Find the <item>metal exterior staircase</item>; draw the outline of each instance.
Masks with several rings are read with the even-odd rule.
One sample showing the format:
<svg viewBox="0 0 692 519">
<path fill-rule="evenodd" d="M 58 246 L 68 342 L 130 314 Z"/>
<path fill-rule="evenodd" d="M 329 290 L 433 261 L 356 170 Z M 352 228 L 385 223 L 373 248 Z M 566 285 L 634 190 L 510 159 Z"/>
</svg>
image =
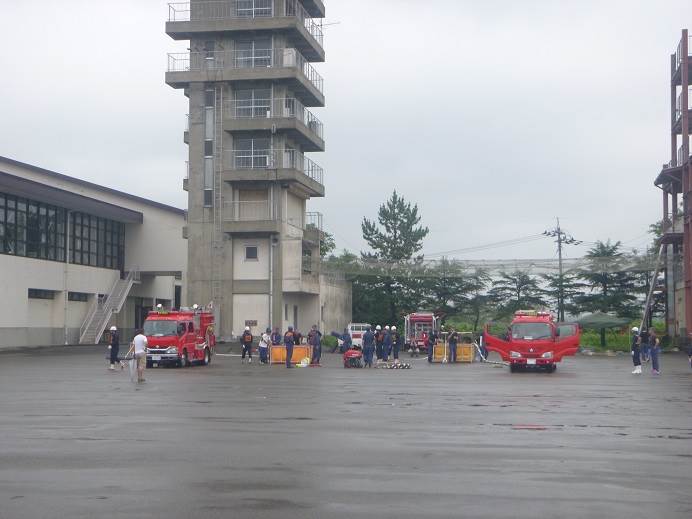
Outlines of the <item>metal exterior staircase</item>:
<svg viewBox="0 0 692 519">
<path fill-rule="evenodd" d="M 80 329 L 79 344 L 98 344 L 113 314 L 119 313 L 134 283 L 139 281 L 139 271 L 136 269 L 129 272 L 125 279 L 117 279 L 110 289 L 109 293 L 102 298 L 98 297 L 90 309 Z"/>
</svg>

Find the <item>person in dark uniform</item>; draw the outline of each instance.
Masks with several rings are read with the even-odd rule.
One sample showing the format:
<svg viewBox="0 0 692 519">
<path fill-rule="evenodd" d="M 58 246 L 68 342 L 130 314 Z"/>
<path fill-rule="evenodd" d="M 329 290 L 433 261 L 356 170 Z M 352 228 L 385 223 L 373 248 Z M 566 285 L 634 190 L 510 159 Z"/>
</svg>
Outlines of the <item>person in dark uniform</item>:
<svg viewBox="0 0 692 519">
<path fill-rule="evenodd" d="M 283 339 L 286 350 L 286 368 L 292 368 L 292 360 L 293 350 L 295 343 L 295 338 L 293 328 L 292 326 L 289 326 L 287 331 L 284 335 Z"/>
<path fill-rule="evenodd" d="M 387 362 L 391 354 L 392 344 L 391 328 L 387 325 L 384 332 L 382 350 L 382 360 Z"/>
<path fill-rule="evenodd" d="M 456 332 L 452 329 L 450 334 L 448 340 L 450 354 L 449 363 L 457 363 L 457 352 L 458 336 Z"/>
<path fill-rule="evenodd" d="M 384 338 L 382 330 L 380 325 L 377 325 L 375 329 L 374 335 L 375 347 L 375 352 L 376 358 L 378 362 L 382 360 L 383 356 L 383 344 Z"/>
<path fill-rule="evenodd" d="M 399 352 L 402 345 L 402 338 L 397 330 L 396 326 L 392 326 L 391 329 L 392 354 L 395 363 L 398 363 L 399 359 Z"/>
<path fill-rule="evenodd" d="M 641 357 L 640 353 L 641 343 L 641 336 L 637 327 L 633 327 L 632 330 L 631 351 L 634 368 L 631 374 L 642 374 L 641 365 Z"/>
<path fill-rule="evenodd" d="M 246 326 L 241 338 L 242 349 L 241 362 L 245 364 L 245 357 L 247 352 L 248 358 L 248 363 L 252 363 L 252 349 L 253 337 L 250 330 L 250 326 Z"/>
<path fill-rule="evenodd" d="M 321 339 L 322 335 L 320 331 L 318 330 L 317 325 L 313 325 L 313 326 L 308 336 L 308 342 L 312 347 L 312 355 L 311 364 L 316 366 L 320 365 L 322 347 L 321 346 Z"/>
<path fill-rule="evenodd" d="M 368 367 L 372 367 L 373 359 L 373 355 L 375 351 L 375 335 L 372 331 L 370 326 L 368 326 L 367 331 L 363 335 L 362 341 L 363 349 L 364 365 Z"/>
<path fill-rule="evenodd" d="M 119 362 L 118 358 L 119 352 L 119 333 L 115 325 L 110 328 L 110 363 L 109 370 L 115 370 L 115 364 Z"/>
</svg>

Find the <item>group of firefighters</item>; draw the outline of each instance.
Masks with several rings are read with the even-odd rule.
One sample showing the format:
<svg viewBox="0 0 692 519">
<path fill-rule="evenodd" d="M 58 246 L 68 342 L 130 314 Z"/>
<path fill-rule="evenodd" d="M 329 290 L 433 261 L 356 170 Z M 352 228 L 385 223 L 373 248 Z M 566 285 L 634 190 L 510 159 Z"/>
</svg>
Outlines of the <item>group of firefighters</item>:
<svg viewBox="0 0 692 519">
<path fill-rule="evenodd" d="M 377 325 L 373 333 L 372 326 L 368 326 L 362 338 L 363 362 L 366 367 L 373 367 L 373 356 L 376 356 L 377 363 L 383 362 L 387 362 L 391 356 L 395 363 L 398 362 L 400 349 L 403 345 L 403 339 L 401 335 L 397 330 L 396 326 L 392 326 L 386 325 L 383 330 L 381 326 Z"/>
<path fill-rule="evenodd" d="M 404 338 L 395 326 L 385 325 L 384 330 L 380 324 L 374 327 L 369 325 L 362 337 L 362 346 L 363 362 L 365 367 L 372 367 L 374 363 L 385 363 L 391 360 L 398 364 L 400 352 L 404 346 Z M 294 347 L 302 343 L 303 336 L 299 331 L 290 326 L 282 336 L 277 326 L 273 331 L 269 327 L 259 337 L 258 348 L 260 363 L 269 364 L 269 346 L 283 345 L 286 350 L 286 368 L 294 367 L 291 361 Z M 312 347 L 311 366 L 319 366 L 322 352 L 322 334 L 314 324 L 306 338 L 306 343 Z M 254 339 L 250 327 L 246 326 L 240 340 L 242 348 L 241 357 L 241 363 L 252 362 L 252 350 Z M 439 338 L 434 330 L 429 333 L 423 332 L 421 339 L 428 358 L 428 362 L 433 362 L 433 346 Z M 338 336 L 339 342 L 332 350 L 333 354 L 339 349 L 342 353 L 352 348 L 353 342 L 348 329 L 344 329 L 343 334 Z M 450 362 L 456 362 L 457 353 L 458 335 L 452 330 L 446 338 L 449 346 Z M 417 345 L 412 344 L 409 351 L 413 356 L 420 352 Z"/>
<path fill-rule="evenodd" d="M 269 364 L 269 347 L 272 345 L 283 345 L 286 350 L 286 368 L 293 368 L 292 360 L 294 346 L 301 344 L 303 337 L 299 330 L 294 330 L 293 326 L 289 326 L 286 332 L 282 335 L 277 326 L 272 332 L 271 328 L 266 328 L 265 332 L 260 336 L 259 341 L 258 348 L 261 364 Z M 320 366 L 322 343 L 322 334 L 315 324 L 306 337 L 307 342 L 312 348 L 312 357 L 309 363 L 314 366 Z M 246 326 L 241 338 L 242 353 L 241 354 L 241 362 L 244 363 L 247 355 L 248 363 L 252 363 L 252 347 L 254 339 L 249 326 Z"/>
</svg>

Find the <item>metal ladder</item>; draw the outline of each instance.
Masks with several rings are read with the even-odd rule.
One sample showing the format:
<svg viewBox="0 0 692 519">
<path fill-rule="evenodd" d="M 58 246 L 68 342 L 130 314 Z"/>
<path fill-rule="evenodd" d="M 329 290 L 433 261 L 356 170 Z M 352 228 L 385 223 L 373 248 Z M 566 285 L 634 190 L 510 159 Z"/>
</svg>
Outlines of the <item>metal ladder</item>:
<svg viewBox="0 0 692 519">
<path fill-rule="evenodd" d="M 640 330 L 643 330 L 653 303 L 653 296 L 656 285 L 658 274 L 661 270 L 664 251 L 666 246 L 665 244 L 660 244 L 659 250 L 652 277 L 644 308 L 640 326 Z"/>
<path fill-rule="evenodd" d="M 223 165 L 223 121 L 224 101 L 223 97 L 224 88 L 222 84 L 217 84 L 215 88 L 215 95 L 214 126 L 215 130 L 214 139 L 214 190 L 213 213 L 213 234 L 211 242 L 211 295 L 217 329 L 220 329 L 220 309 L 223 303 L 223 283 L 221 279 L 223 256 L 223 231 L 222 227 L 223 217 L 222 177 Z"/>
</svg>

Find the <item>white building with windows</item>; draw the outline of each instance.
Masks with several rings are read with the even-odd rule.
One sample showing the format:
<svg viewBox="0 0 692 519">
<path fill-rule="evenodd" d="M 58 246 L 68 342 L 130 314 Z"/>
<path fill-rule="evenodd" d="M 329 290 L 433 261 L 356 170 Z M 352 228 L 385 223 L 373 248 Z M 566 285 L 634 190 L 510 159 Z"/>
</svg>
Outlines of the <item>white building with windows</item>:
<svg viewBox="0 0 692 519">
<path fill-rule="evenodd" d="M 0 348 L 98 342 L 104 329 L 115 323 L 120 328 L 124 340 L 141 324 L 146 313 L 159 302 L 168 308 L 185 306 L 184 288 L 187 265 L 187 243 L 182 234 L 186 211 L 0 156 L 0 293 Z"/>
</svg>

